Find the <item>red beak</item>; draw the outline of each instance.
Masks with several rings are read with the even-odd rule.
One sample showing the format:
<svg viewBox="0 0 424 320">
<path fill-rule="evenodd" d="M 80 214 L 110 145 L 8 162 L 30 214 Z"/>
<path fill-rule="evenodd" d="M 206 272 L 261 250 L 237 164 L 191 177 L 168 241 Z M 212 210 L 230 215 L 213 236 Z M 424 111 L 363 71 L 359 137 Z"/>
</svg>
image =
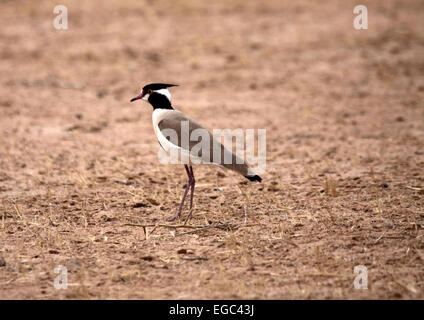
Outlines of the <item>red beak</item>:
<svg viewBox="0 0 424 320">
<path fill-rule="evenodd" d="M 145 94 L 143 90 L 139 95 L 131 99 L 130 102 L 132 102 L 143 98 Z"/>
</svg>

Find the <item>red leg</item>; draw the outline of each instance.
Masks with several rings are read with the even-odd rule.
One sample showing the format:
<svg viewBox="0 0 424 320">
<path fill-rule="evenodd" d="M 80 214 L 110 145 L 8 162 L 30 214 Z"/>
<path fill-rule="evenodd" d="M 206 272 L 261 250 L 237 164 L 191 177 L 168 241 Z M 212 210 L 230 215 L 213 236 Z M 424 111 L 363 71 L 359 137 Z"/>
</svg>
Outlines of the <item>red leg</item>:
<svg viewBox="0 0 424 320">
<path fill-rule="evenodd" d="M 188 215 L 185 221 L 185 224 L 191 218 L 192 214 L 193 199 L 194 195 L 195 181 L 194 174 L 192 166 L 190 166 L 190 177 L 189 179 L 191 180 L 190 187 L 191 194 L 190 195 L 190 210 Z"/>
<path fill-rule="evenodd" d="M 195 185 L 195 181 L 194 174 L 192 166 L 190 166 L 191 180 L 191 186 L 190 203 L 190 209 L 192 209 L 193 203 L 194 191 Z"/>
<path fill-rule="evenodd" d="M 174 217 L 167 219 L 169 221 L 174 221 L 178 219 L 181 215 L 182 210 L 184 202 L 191 184 L 191 174 L 187 165 L 185 165 L 185 167 L 188 177 L 188 181 L 180 204 L 177 213 Z"/>
</svg>

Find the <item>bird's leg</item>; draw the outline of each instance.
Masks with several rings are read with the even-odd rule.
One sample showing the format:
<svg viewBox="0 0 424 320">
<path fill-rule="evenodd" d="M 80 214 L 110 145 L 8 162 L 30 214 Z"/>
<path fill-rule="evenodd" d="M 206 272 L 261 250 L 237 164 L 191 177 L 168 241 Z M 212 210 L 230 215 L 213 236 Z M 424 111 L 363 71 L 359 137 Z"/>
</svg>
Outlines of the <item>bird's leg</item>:
<svg viewBox="0 0 424 320">
<path fill-rule="evenodd" d="M 186 224 L 191 217 L 192 215 L 193 198 L 194 194 L 195 182 L 194 174 L 192 166 L 191 165 L 189 169 L 190 171 L 190 175 L 189 180 L 191 180 L 190 185 L 190 210 L 188 215 L 186 219 L 184 224 Z"/>
<path fill-rule="evenodd" d="M 195 181 L 194 174 L 192 166 L 190 166 L 191 180 L 191 186 L 190 203 L 190 209 L 192 209 L 193 203 L 194 190 L 195 186 Z"/>
<path fill-rule="evenodd" d="M 184 165 L 188 176 L 188 180 L 183 196 L 176 215 L 173 217 L 168 219 L 168 221 L 174 221 L 180 217 L 181 215 L 182 210 L 184 202 L 191 184 L 191 174 L 187 165 Z"/>
</svg>

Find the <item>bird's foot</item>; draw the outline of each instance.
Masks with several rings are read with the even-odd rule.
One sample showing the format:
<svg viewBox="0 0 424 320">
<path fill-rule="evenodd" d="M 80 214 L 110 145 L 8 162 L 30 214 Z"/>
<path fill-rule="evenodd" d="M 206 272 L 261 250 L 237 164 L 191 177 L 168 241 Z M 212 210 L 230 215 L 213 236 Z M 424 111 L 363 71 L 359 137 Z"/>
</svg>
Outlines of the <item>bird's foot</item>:
<svg viewBox="0 0 424 320">
<path fill-rule="evenodd" d="M 166 221 L 171 222 L 173 222 L 179 219 L 181 215 L 181 212 L 176 212 L 178 213 L 174 216 L 170 218 L 166 219 Z"/>
<path fill-rule="evenodd" d="M 184 224 L 185 226 L 190 219 L 191 219 L 193 210 L 191 207 L 188 215 L 184 222 Z"/>
</svg>

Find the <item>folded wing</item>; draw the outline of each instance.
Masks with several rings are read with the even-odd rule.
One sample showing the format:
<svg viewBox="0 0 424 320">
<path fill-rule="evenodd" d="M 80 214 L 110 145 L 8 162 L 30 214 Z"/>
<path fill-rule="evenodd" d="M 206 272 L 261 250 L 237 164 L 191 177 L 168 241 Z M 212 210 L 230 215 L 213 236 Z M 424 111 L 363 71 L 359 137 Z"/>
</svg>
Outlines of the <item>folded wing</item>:
<svg viewBox="0 0 424 320">
<path fill-rule="evenodd" d="M 170 148 L 177 148 L 182 154 L 189 155 L 192 163 L 199 163 L 214 164 L 239 173 L 252 181 L 261 181 L 260 177 L 254 174 L 248 172 L 249 168 L 245 161 L 235 154 L 230 151 L 214 138 L 212 134 L 198 122 L 188 117 L 182 112 L 175 110 L 166 110 L 156 117 L 157 127 L 155 130 L 158 136 L 160 145 L 166 150 Z"/>
</svg>

